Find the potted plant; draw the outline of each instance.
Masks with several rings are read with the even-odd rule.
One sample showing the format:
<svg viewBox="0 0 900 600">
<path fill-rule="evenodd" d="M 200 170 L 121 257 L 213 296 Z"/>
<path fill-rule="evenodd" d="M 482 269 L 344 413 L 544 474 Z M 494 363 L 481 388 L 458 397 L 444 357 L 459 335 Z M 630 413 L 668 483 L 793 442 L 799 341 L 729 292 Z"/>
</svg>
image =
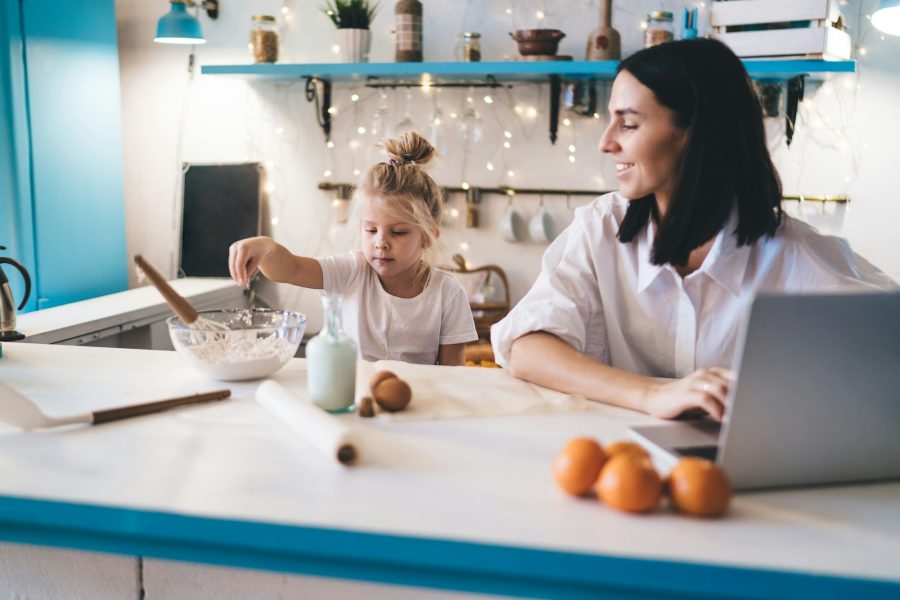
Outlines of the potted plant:
<svg viewBox="0 0 900 600">
<path fill-rule="evenodd" d="M 370 4 L 369 0 L 329 0 L 322 10 L 331 20 L 338 29 L 339 41 L 342 60 L 346 62 L 368 62 L 371 39 L 369 28 L 371 22 L 377 12 L 378 3 Z"/>
</svg>

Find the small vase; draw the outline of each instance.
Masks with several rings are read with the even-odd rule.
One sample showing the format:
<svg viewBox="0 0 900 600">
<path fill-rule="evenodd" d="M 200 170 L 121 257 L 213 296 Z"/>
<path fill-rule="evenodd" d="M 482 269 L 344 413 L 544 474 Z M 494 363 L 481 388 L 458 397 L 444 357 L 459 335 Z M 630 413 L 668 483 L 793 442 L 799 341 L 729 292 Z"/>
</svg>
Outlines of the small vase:
<svg viewBox="0 0 900 600">
<path fill-rule="evenodd" d="M 341 59 L 346 63 L 351 63 L 368 62 L 371 43 L 371 35 L 370 30 L 366 29 L 343 28 L 338 30 Z"/>
<path fill-rule="evenodd" d="M 617 60 L 621 60 L 621 42 L 620 33 L 611 26 L 612 0 L 600 0 L 600 25 L 591 32 L 587 43 L 586 60 L 592 61 Z"/>
</svg>

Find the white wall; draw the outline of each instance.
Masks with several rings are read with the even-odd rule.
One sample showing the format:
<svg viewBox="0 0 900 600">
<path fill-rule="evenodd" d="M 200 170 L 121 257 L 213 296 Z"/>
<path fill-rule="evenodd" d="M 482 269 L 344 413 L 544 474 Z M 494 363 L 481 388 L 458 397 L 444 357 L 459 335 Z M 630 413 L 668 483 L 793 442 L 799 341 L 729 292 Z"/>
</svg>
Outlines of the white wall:
<svg viewBox="0 0 900 600">
<path fill-rule="evenodd" d="M 255 160 L 269 163 L 273 179 L 268 232 L 296 253 L 315 255 L 343 250 L 342 242 L 329 239 L 342 230 L 328 195 L 315 187 L 329 169 L 332 181 L 355 181 L 354 169 L 363 170 L 379 157 L 371 149 L 376 138 L 355 132 L 358 126 L 370 129 L 382 98 L 375 89 L 335 86 L 334 150 L 327 150 L 300 81 L 295 84 L 250 83 L 242 79 L 186 73 L 189 49 L 152 44 L 155 22 L 168 8 L 164 1 L 117 0 L 123 95 L 128 251 L 141 253 L 173 276 L 177 251 L 177 189 L 180 162 L 216 163 Z M 783 118 L 768 123 L 772 150 L 788 193 L 852 195 L 850 208 L 811 206 L 791 209 L 823 229 L 849 238 L 856 249 L 895 278 L 900 280 L 900 243 L 892 232 L 900 222 L 895 182 L 900 142 L 900 121 L 892 115 L 900 89 L 899 38 L 881 39 L 864 16 L 877 2 L 869 0 L 842 7 L 852 27 L 860 17 L 862 26 L 853 36 L 866 50 L 857 75 L 840 75 L 808 89 L 794 142 L 788 150 L 783 141 Z M 494 104 L 484 103 L 485 90 L 446 89 L 426 94 L 417 89 L 386 91 L 389 130 L 408 112 L 421 131 L 430 136 L 430 122 L 438 106 L 447 124 L 436 143 L 444 158 L 432 171 L 439 183 L 585 189 L 606 189 L 616 182 L 610 161 L 595 149 L 605 120 L 573 116 L 571 127 L 560 126 L 560 140 L 552 147 L 547 138 L 547 86 L 517 85 L 513 90 L 493 91 Z M 506 33 L 517 27 L 537 25 L 535 11 L 546 11 L 545 25 L 566 31 L 559 53 L 581 58 L 586 37 L 597 21 L 597 0 L 516 0 L 514 15 L 505 13 L 511 3 L 495 1 L 425 0 L 425 59 L 452 60 L 463 30 L 482 32 L 484 60 L 512 59 L 517 51 Z M 284 5 L 291 20 L 282 27 L 282 62 L 334 62 L 337 34 L 313 0 L 224 0 L 218 21 L 201 18 L 208 43 L 197 48 L 198 64 L 229 64 L 250 62 L 246 46 L 252 14 L 280 14 Z M 446 226 L 442 235 L 450 254 L 461 249 L 471 264 L 498 263 L 509 273 L 514 302 L 527 290 L 536 275 L 545 245 L 533 242 L 513 244 L 501 240 L 496 226 L 507 201 L 490 195 L 482 205 L 479 229 L 465 229 L 462 216 Z M 647 11 L 661 8 L 676 11 L 695 2 L 641 0 L 615 2 L 614 25 L 622 32 L 624 53 L 631 53 L 640 46 L 640 22 Z M 373 27 L 372 61 L 393 61 L 393 2 L 385 0 Z M 318 295 L 309 291 L 281 288 L 268 294 L 277 305 L 312 313 L 311 331 L 317 329 Z M 483 140 L 465 147 L 458 134 L 459 118 L 468 94 L 481 118 Z M 564 196 L 546 199 L 559 229 L 571 219 Z M 515 203 L 526 218 L 536 210 L 538 198 L 518 196 Z M 503 131 L 512 132 L 511 149 L 503 149 Z M 575 162 L 569 162 L 567 146 L 576 145 Z M 463 209 L 462 199 L 455 196 L 449 208 Z M 540 115 L 529 120 L 527 108 L 534 106 Z M 355 104 L 349 98 L 354 92 L 362 98 Z"/>
</svg>

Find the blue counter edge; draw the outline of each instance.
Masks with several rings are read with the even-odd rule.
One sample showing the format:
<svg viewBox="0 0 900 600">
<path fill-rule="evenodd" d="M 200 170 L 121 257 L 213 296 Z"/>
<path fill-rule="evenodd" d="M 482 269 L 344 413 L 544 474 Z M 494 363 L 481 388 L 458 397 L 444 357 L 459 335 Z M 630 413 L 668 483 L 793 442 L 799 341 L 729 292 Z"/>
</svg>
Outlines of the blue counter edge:
<svg viewBox="0 0 900 600">
<path fill-rule="evenodd" d="M 649 559 L 640 559 L 342 530 L 211 518 L 123 508 L 4 496 L 0 496 L 0 539 L 11 542 L 221 565 L 225 566 L 402 585 L 517 596 L 562 598 L 713 597 L 751 598 L 768 597 L 865 598 L 900 597 L 900 582 L 871 580 Z"/>
</svg>

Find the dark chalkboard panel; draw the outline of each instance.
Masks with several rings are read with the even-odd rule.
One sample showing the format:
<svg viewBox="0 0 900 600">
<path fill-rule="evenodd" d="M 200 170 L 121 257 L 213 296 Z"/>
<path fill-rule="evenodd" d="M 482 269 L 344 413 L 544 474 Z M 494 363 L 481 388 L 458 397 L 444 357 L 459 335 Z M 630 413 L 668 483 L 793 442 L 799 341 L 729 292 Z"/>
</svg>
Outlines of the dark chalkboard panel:
<svg viewBox="0 0 900 600">
<path fill-rule="evenodd" d="M 263 169 L 260 163 L 233 164 L 199 165 L 185 164 L 183 180 L 183 210 L 180 259 L 180 269 L 184 276 L 197 277 L 229 277 L 227 258 L 230 244 L 240 239 L 260 234 Z"/>
</svg>

